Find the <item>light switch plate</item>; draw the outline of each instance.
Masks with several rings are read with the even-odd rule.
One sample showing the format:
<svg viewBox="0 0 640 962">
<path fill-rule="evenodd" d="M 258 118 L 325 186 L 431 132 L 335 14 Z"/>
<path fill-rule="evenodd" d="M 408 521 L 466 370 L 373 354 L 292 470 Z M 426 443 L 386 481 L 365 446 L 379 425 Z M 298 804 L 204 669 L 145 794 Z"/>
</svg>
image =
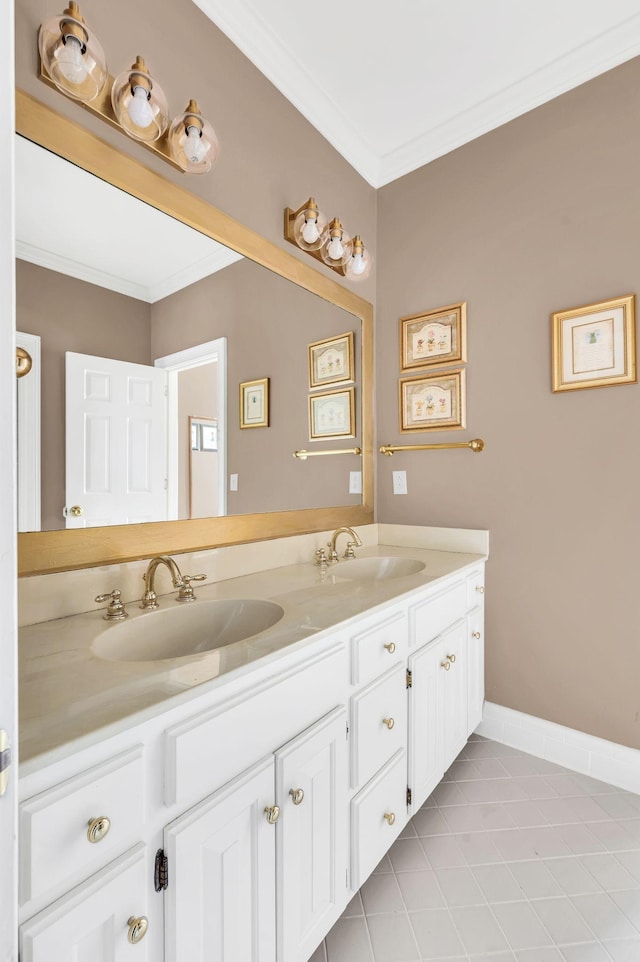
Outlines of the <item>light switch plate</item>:
<svg viewBox="0 0 640 962">
<path fill-rule="evenodd" d="M 238 491 L 238 474 L 231 474 L 229 481 L 229 487 L 230 491 Z"/>
<path fill-rule="evenodd" d="M 406 471 L 402 470 L 403 471 L 393 471 L 393 491 L 394 495 L 407 495 L 407 480 Z"/>
<path fill-rule="evenodd" d="M 362 494 L 362 473 L 359 471 L 351 471 L 349 477 L 349 494 Z"/>
</svg>

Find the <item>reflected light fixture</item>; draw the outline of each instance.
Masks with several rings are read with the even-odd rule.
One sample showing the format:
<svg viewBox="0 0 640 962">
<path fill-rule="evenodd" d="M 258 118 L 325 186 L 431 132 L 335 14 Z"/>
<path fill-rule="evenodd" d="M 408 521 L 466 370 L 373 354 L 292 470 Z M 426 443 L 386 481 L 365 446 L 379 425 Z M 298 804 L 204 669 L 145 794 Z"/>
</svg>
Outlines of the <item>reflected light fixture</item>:
<svg viewBox="0 0 640 962">
<path fill-rule="evenodd" d="M 358 234 L 352 239 L 339 219 L 335 216 L 328 224 L 326 217 L 319 209 L 314 199 L 310 197 L 306 203 L 296 210 L 287 207 L 284 212 L 284 237 L 288 241 L 324 263 L 342 276 L 354 281 L 364 280 L 370 275 L 373 264 L 373 257 Z"/>
<path fill-rule="evenodd" d="M 167 99 L 159 83 L 151 74 L 143 58 L 139 56 L 131 67 L 119 74 L 115 80 L 108 73 L 105 56 L 100 43 L 87 26 L 75 0 L 71 0 L 63 14 L 49 19 L 41 25 L 38 36 L 40 60 L 40 79 L 81 103 L 83 107 L 125 133 L 182 172 L 206 174 L 219 154 L 219 143 L 211 124 L 203 117 L 195 100 L 190 101 L 184 113 L 178 115 L 169 128 L 170 113 Z"/>
</svg>

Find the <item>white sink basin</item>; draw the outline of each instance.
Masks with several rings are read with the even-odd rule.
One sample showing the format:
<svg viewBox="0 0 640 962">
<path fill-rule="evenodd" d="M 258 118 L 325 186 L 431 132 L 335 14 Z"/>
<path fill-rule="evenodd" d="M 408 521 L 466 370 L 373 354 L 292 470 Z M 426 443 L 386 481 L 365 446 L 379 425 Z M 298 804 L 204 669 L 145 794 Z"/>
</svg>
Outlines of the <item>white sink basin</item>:
<svg viewBox="0 0 640 962">
<path fill-rule="evenodd" d="M 191 657 L 241 641 L 270 628 L 282 618 L 285 610 L 280 606 L 267 600 L 216 600 L 174 605 L 144 614 L 134 619 L 112 625 L 93 642 L 92 649 L 94 655 L 105 660 L 139 662 Z"/>
<path fill-rule="evenodd" d="M 370 581 L 394 579 L 418 573 L 426 567 L 424 563 L 413 559 L 394 557 L 373 557 L 341 561 L 332 570 L 332 574 L 347 580 L 360 581 Z"/>
</svg>

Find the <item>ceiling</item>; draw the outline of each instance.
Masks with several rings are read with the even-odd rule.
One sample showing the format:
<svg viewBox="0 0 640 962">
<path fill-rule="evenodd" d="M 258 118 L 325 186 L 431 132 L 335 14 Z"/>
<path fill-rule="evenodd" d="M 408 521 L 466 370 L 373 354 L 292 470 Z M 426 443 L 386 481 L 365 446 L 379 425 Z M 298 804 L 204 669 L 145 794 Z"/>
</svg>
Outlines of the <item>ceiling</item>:
<svg viewBox="0 0 640 962">
<path fill-rule="evenodd" d="M 16 257 L 149 303 L 153 303 L 239 260 L 241 256 L 200 233 L 20 136 L 16 140 Z"/>
<path fill-rule="evenodd" d="M 233 42 L 369 183 L 378 188 L 640 53 L 640 11 L 638 0 L 427 0 L 359 0 L 312 3 L 289 0 L 193 0 Z"/>
</svg>

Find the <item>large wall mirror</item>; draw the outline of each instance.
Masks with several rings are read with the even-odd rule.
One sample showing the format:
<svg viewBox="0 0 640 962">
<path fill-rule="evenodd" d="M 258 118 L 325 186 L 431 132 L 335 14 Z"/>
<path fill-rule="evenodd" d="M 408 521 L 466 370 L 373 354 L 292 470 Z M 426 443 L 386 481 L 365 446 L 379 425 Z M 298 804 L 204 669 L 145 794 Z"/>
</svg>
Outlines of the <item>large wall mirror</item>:
<svg viewBox="0 0 640 962">
<path fill-rule="evenodd" d="M 372 305 L 182 188 L 161 177 L 21 92 L 17 96 L 16 231 L 17 341 L 34 355 L 33 371 L 19 382 L 19 573 L 30 574 L 129 560 L 162 552 L 174 553 L 372 521 Z M 326 341 L 339 371 L 323 370 L 320 384 L 310 385 L 309 344 Z M 262 383 L 244 390 L 245 403 L 268 404 L 268 417 L 241 418 L 242 384 Z M 343 450 L 343 455 L 295 459 L 294 450 Z M 350 474 L 362 471 L 362 494 L 349 494 Z M 353 408 L 348 427 L 331 427 L 331 417 L 344 418 L 349 403 Z M 352 345 L 353 364 L 346 363 L 345 344 Z M 311 430 L 310 409 L 318 419 Z"/>
</svg>

